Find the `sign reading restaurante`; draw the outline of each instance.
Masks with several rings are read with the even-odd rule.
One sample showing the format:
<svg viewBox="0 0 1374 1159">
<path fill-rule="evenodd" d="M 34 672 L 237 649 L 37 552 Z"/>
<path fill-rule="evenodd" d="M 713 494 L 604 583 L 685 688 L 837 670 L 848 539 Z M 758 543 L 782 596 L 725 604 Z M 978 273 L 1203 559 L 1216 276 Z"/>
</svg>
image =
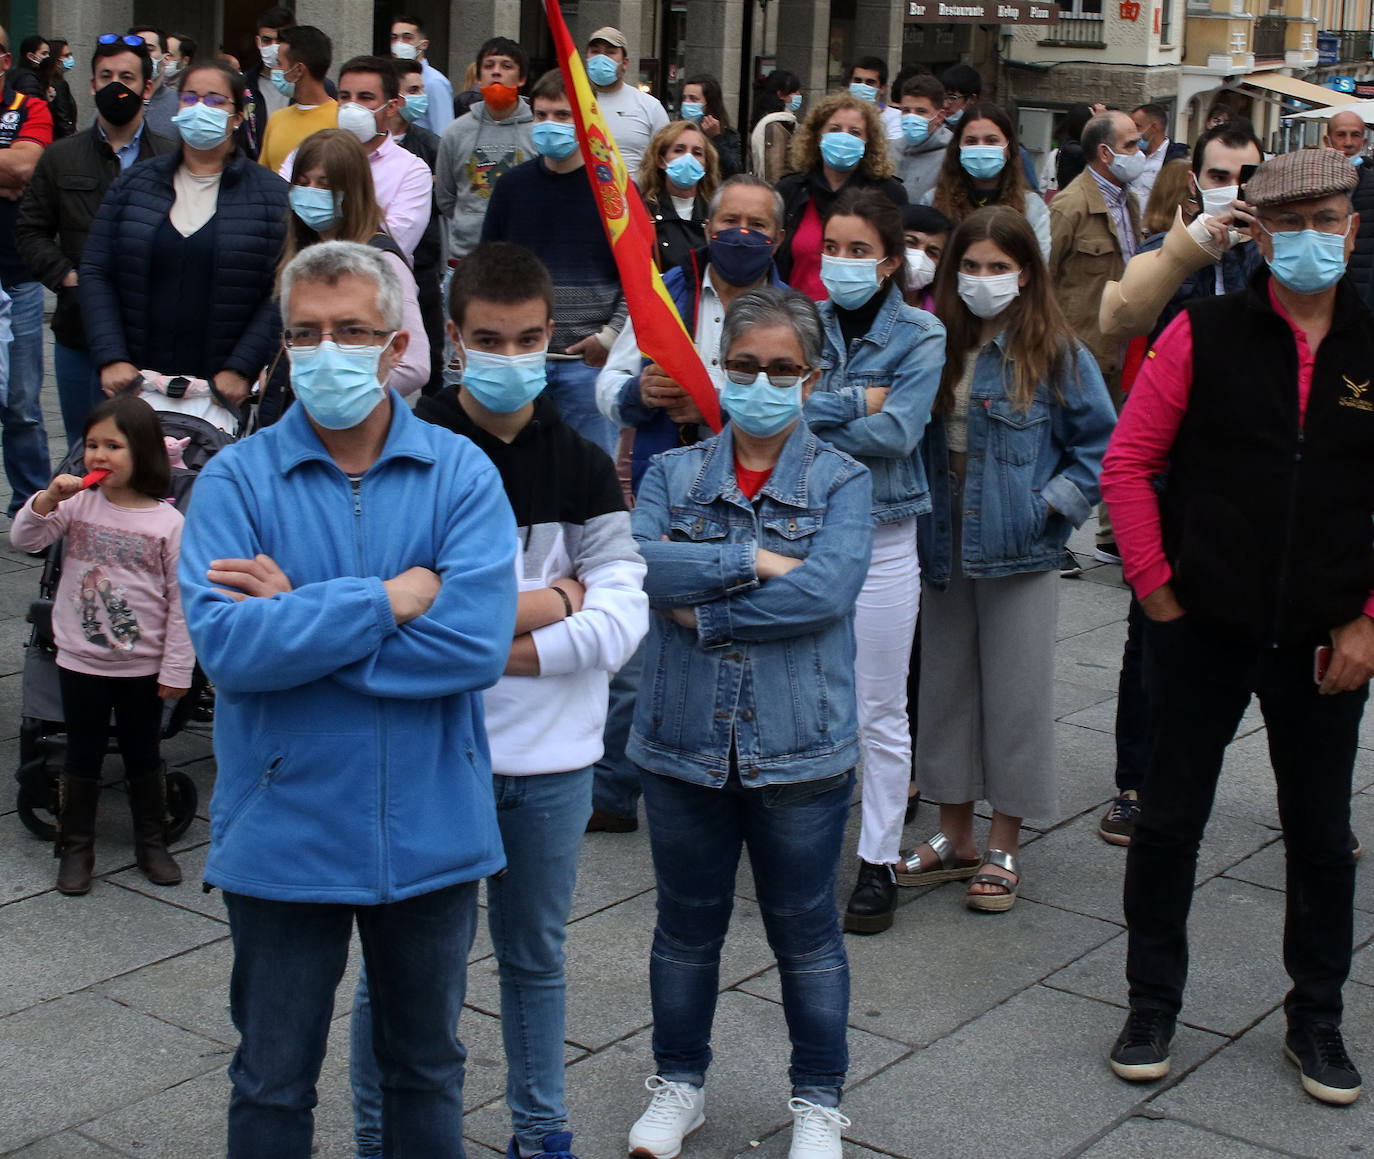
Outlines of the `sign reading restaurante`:
<svg viewBox="0 0 1374 1159">
<path fill-rule="evenodd" d="M 936 0 L 907 0 L 904 21 L 908 23 L 1047 24 L 1059 18 L 1059 4 L 1052 2 L 1038 2 L 1034 0 Z"/>
</svg>

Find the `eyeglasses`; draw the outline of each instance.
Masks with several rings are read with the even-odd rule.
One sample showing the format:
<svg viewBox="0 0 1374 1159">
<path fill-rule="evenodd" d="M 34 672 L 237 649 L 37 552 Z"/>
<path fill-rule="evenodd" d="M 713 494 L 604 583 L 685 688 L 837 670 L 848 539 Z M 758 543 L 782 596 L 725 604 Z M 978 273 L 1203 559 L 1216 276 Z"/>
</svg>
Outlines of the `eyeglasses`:
<svg viewBox="0 0 1374 1159">
<path fill-rule="evenodd" d="M 1262 214 L 1262 224 L 1267 232 L 1271 234 L 1285 232 L 1300 232 L 1309 228 L 1324 234 L 1344 234 L 1348 231 L 1349 214 L 1332 209 L 1319 211 L 1310 217 L 1295 211 L 1285 211 L 1273 214 Z"/>
<path fill-rule="evenodd" d="M 770 386 L 782 389 L 790 389 L 798 384 L 812 368 L 782 359 L 771 361 L 766 368 L 754 359 L 727 359 L 724 363 L 727 379 L 738 385 L 748 385 L 755 382 L 760 373 L 765 373 Z"/>
<path fill-rule="evenodd" d="M 102 45 L 109 45 L 117 43 L 122 43 L 132 48 L 146 50 L 150 49 L 147 43 L 142 37 L 131 35 L 121 35 L 113 33 L 109 33 L 98 36 L 98 43 Z"/>
<path fill-rule="evenodd" d="M 383 339 L 387 339 L 396 332 L 355 325 L 328 330 L 306 326 L 285 328 L 282 332 L 282 339 L 287 347 L 299 351 L 309 351 L 317 348 L 325 335 L 329 335 L 343 351 L 360 351 L 380 344 Z"/>
<path fill-rule="evenodd" d="M 213 92 L 201 95 L 190 91 L 186 91 L 178 94 L 178 101 L 181 106 L 189 108 L 200 102 L 213 109 L 218 109 L 233 103 L 232 98 Z"/>
</svg>

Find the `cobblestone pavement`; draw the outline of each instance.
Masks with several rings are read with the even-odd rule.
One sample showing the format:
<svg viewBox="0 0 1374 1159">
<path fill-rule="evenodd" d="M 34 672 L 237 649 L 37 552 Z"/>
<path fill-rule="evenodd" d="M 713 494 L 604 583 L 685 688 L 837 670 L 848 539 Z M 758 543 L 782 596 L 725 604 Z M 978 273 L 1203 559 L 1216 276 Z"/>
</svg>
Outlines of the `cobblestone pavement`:
<svg viewBox="0 0 1374 1159">
<path fill-rule="evenodd" d="M 1360 1154 L 1374 1140 L 1374 1099 L 1336 1110 L 1307 1099 L 1280 1053 L 1285 978 L 1280 963 L 1284 865 L 1262 721 L 1253 705 L 1231 748 L 1200 864 L 1192 927 L 1194 969 L 1169 1081 L 1139 1088 L 1114 1079 L 1104 1057 L 1123 1017 L 1122 851 L 1099 840 L 1095 825 L 1112 793 L 1114 700 L 1127 600 L 1117 567 L 1098 566 L 1062 584 L 1055 689 L 1062 810 L 1026 829 L 1022 899 L 1003 917 L 967 912 L 959 884 L 904 893 L 895 925 L 886 935 L 847 939 L 853 970 L 846 1156 L 939 1159 L 1034 1156 L 1255 1158 Z M 42 1159 L 198 1159 L 223 1154 L 228 1061 L 236 1039 L 227 1011 L 230 944 L 221 896 L 200 891 L 214 765 L 208 738 L 183 732 L 164 753 L 198 783 L 201 814 L 177 846 L 188 881 L 173 890 L 148 886 L 133 867 L 128 818 L 117 793 L 108 794 L 100 816 L 96 887 L 86 899 L 57 895 L 51 850 L 21 827 L 10 782 L 0 802 L 0 1155 Z M 644 1105 L 643 1078 L 651 1071 L 648 957 L 655 901 L 646 831 L 589 837 L 584 844 L 568 948 L 567 1090 L 581 1159 L 623 1156 L 625 1132 Z M 786 1039 L 779 989 L 745 866 L 722 970 L 706 1125 L 684 1147 L 684 1159 L 783 1158 L 788 1146 Z M 473 949 L 462 1035 L 470 1050 L 466 1094 L 470 1157 L 502 1155 L 508 1134 L 495 962 L 484 930 Z M 0 739 L 0 767 L 17 766 L 25 612 L 36 591 L 37 566 L 5 545 L 0 548 Z M 317 1108 L 317 1155 L 351 1155 L 347 1080 L 348 1006 L 357 959 L 340 992 Z M 1364 869 L 1357 889 L 1356 956 L 1347 995 L 1347 1036 L 1356 1058 L 1374 1072 L 1374 893 Z M 1368 841 L 1374 834 L 1374 723 L 1368 723 L 1355 775 L 1354 829 Z M 852 884 L 859 816 L 855 805 L 841 875 L 840 904 Z M 906 834 L 912 844 L 934 827 L 933 810 L 923 810 Z M 60 431 L 52 386 L 49 431 Z M 1074 539 L 1090 551 L 1091 528 Z"/>
</svg>

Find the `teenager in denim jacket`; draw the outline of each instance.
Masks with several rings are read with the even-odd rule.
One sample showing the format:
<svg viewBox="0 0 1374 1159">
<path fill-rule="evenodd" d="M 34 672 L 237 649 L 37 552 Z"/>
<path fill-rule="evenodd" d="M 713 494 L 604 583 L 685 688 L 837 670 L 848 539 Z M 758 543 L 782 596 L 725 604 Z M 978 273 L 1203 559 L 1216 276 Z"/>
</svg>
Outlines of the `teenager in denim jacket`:
<svg viewBox="0 0 1374 1159">
<path fill-rule="evenodd" d="M 717 437 L 656 456 L 641 484 L 631 524 L 648 569 L 645 587 L 654 610 L 628 755 L 641 769 L 659 899 L 650 968 L 656 1071 L 646 1082 L 653 1101 L 629 1133 L 631 1155 L 670 1159 L 702 1121 L 720 952 L 729 924 L 740 852 L 747 845 L 769 943 L 779 962 L 783 1001 L 792 1040 L 793 1157 L 840 1159 L 840 1131 L 850 1123 L 837 1109 L 847 1069 L 848 964 L 834 904 L 836 871 L 859 751 L 854 684 L 853 606 L 867 568 L 872 535 L 870 472 L 849 456 L 819 441 L 801 419 L 802 399 L 817 377 L 822 331 L 813 303 L 793 291 L 762 289 L 740 295 L 726 314 L 721 343 L 727 374 L 721 398 L 731 420 Z"/>
<path fill-rule="evenodd" d="M 919 543 L 927 587 L 919 703 L 920 719 L 941 725 L 918 731 L 916 773 L 924 797 L 940 803 L 941 832 L 907 855 L 897 881 L 913 885 L 973 876 L 966 903 L 973 909 L 999 913 L 1013 907 L 1020 879 L 1017 854 L 1021 818 L 1054 816 L 1056 807 L 1052 695 L 1059 561 L 1071 529 L 1086 520 L 1098 499 L 1101 461 L 1115 419 L 1112 405 L 1093 357 L 1073 337 L 1055 301 L 1034 233 L 1023 215 L 1007 207 L 990 207 L 971 214 L 957 229 L 936 276 L 937 311 L 949 331 L 947 358 L 934 411 L 923 445 L 933 499 L 933 512 L 922 520 Z M 987 799 L 994 809 L 988 847 L 980 859 L 972 830 L 976 800 Z"/>
</svg>

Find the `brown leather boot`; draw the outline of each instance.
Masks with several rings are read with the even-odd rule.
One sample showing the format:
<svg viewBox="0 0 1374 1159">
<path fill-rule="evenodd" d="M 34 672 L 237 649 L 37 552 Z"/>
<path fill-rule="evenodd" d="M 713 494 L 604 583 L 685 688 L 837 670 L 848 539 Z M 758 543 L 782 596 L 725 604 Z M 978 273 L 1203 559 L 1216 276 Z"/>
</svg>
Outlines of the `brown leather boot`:
<svg viewBox="0 0 1374 1159">
<path fill-rule="evenodd" d="M 61 859 L 57 881 L 57 890 L 68 895 L 84 895 L 91 890 L 94 859 L 94 826 L 101 783 L 97 779 L 70 777 L 64 773 L 59 780 L 58 832 L 53 855 Z"/>
<path fill-rule="evenodd" d="M 176 885 L 182 881 L 182 873 L 179 866 L 168 851 L 165 836 L 168 819 L 165 798 L 165 768 L 152 773 L 126 779 L 134 830 L 136 861 L 140 870 L 151 883 L 159 885 Z"/>
</svg>

